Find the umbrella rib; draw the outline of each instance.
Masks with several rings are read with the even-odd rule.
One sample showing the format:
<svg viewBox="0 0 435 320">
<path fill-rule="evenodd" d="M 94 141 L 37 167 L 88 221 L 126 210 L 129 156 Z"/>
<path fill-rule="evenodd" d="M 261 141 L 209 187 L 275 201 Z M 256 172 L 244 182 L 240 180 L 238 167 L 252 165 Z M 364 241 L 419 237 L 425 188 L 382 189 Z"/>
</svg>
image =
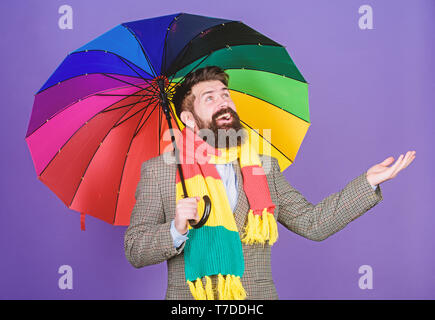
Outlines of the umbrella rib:
<svg viewBox="0 0 435 320">
<path fill-rule="evenodd" d="M 130 149 L 133 142 L 133 140 L 136 135 L 136 131 L 142 120 L 145 115 L 146 111 L 145 111 L 139 120 L 132 138 L 130 139 L 130 143 L 125 156 L 124 163 L 123 167 L 122 168 L 121 176 L 119 184 L 118 191 L 116 198 L 115 207 L 112 224 L 116 223 L 115 222 L 117 210 L 117 206 L 119 199 L 121 186 L 122 184 L 122 180 L 124 172 L 125 167 Z M 145 108 L 141 109 L 142 110 Z"/>
<path fill-rule="evenodd" d="M 165 35 L 164 46 L 164 47 L 161 64 L 161 71 L 166 71 L 166 59 L 167 41 L 167 37 L 170 29 L 175 20 L 177 20 L 179 16 L 181 16 L 182 13 L 180 13 L 180 14 L 173 18 L 173 19 L 169 25 Z"/>
<path fill-rule="evenodd" d="M 84 100 L 98 95 L 102 96 L 106 95 L 110 96 L 110 94 L 100 94 L 96 93 L 98 94 L 92 94 L 85 97 L 80 98 L 77 100 L 73 102 L 71 102 L 66 106 L 59 110 L 58 110 L 47 119 L 48 120 L 52 119 L 76 104 L 77 103 Z M 99 92 L 108 92 L 117 90 L 125 88 L 126 87 L 118 87 L 114 88 L 107 88 Z M 29 136 L 33 134 L 44 125 L 47 123 L 43 122 L 28 135 Z M 111 95 L 114 96 L 123 96 L 128 97 L 132 95 L 133 94 L 127 94 L 125 95 Z M 107 107 L 106 108 L 106 109 L 117 103 L 122 100 L 122 99 L 118 101 Z M 136 95 L 139 96 L 147 96 L 145 95 Z M 103 110 L 99 112 L 106 112 Z M 118 108 L 113 109 L 114 110 Z M 111 110 L 106 110 L 109 111 Z"/>
<path fill-rule="evenodd" d="M 287 159 L 291 162 L 295 162 L 286 155 L 270 141 L 266 139 L 258 132 L 250 126 L 247 123 L 240 119 L 241 122 L 251 129 L 251 131 L 252 131 L 258 134 L 263 140 L 267 142 L 279 152 Z"/>
<path fill-rule="evenodd" d="M 137 92 L 132 94 L 102 94 L 104 93 L 99 94 L 95 94 L 93 95 L 100 96 L 143 96 L 136 93 L 138 93 L 138 92 L 143 91 L 147 92 L 151 94 L 153 94 L 156 92 L 153 90 L 148 88 L 141 88 L 143 87 L 139 88 L 142 90 L 138 91 L 135 91 Z M 114 90 L 118 89 L 116 88 L 112 89 Z M 152 85 L 151 86 L 154 88 Z"/>
<path fill-rule="evenodd" d="M 141 97 L 150 96 L 146 94 L 140 95 L 142 94 L 96 94 L 93 96 L 119 96 L 124 97 L 137 96 Z"/>
<path fill-rule="evenodd" d="M 262 72 L 266 72 L 272 74 L 278 75 L 279 76 L 283 76 L 290 79 L 303 83 L 309 84 L 309 82 L 296 79 L 276 72 L 272 72 L 267 70 L 262 70 L 253 68 L 241 67 L 232 67 L 230 68 L 225 68 L 225 70 L 250 70 Z M 269 45 L 264 45 L 264 47 L 280 47 L 284 49 L 286 48 L 282 46 L 271 45 L 267 44 Z M 238 46 L 253 45 L 257 45 L 253 43 L 243 43 L 245 44 L 236 45 Z M 176 72 L 171 76 L 170 82 L 171 80 L 171 83 L 174 76 L 175 76 Z M 215 52 L 219 51 L 226 48 L 224 47 L 221 48 L 214 51 Z M 179 69 L 180 70 L 181 70 L 189 65 L 188 63 L 187 65 Z"/>
<path fill-rule="evenodd" d="M 146 110 L 152 102 L 156 101 L 155 99 L 153 100 L 154 99 L 149 99 L 149 101 L 148 105 L 147 105 L 139 110 L 135 112 L 135 113 L 123 120 L 119 123 L 116 124 L 112 127 L 114 128 L 120 125 L 134 116 L 138 113 L 142 111 L 142 110 Z M 141 102 L 143 102 L 142 100 Z"/>
<path fill-rule="evenodd" d="M 88 168 L 92 161 L 94 157 L 98 151 L 101 145 L 112 129 L 116 127 L 116 124 L 109 129 L 104 137 L 101 141 L 99 145 L 95 151 L 92 157 L 88 163 L 83 173 L 82 178 L 79 182 L 79 183 L 75 191 L 74 195 L 71 200 L 71 202 L 69 206 L 70 207 L 78 191 Z M 130 110 L 134 108 L 134 106 L 130 107 L 125 113 L 122 114 L 116 122 L 116 123 L 124 117 Z M 142 101 L 139 100 L 136 104 Z"/>
<path fill-rule="evenodd" d="M 213 53 L 211 52 L 206 56 L 193 68 L 185 75 L 183 77 L 180 81 L 170 85 L 168 88 L 168 91 L 171 91 L 175 89 L 175 87 L 181 84 L 189 74 L 190 74 L 209 57 Z M 172 82 L 172 80 L 175 75 L 175 72 L 171 77 L 171 81 L 169 82 Z"/>
<path fill-rule="evenodd" d="M 115 80 L 119 81 L 123 83 L 128 84 L 132 86 L 134 86 L 140 89 L 146 89 L 141 87 L 140 86 L 130 82 L 123 80 L 120 79 L 105 73 L 100 73 L 103 75 L 109 78 L 111 78 Z"/>
<path fill-rule="evenodd" d="M 248 93 L 244 92 L 234 89 L 230 88 L 231 91 L 233 91 L 241 93 L 249 96 L 254 98 L 265 102 L 275 107 L 279 108 L 279 109 L 288 113 L 305 122 L 309 124 L 311 123 L 304 119 L 303 119 L 300 117 L 287 110 L 286 110 L 279 106 L 263 99 L 255 96 Z"/>
<path fill-rule="evenodd" d="M 181 60 L 184 59 L 185 55 L 187 54 L 188 50 L 192 44 L 192 39 L 182 50 Z M 175 72 L 170 76 L 169 83 L 171 83 L 176 74 L 176 72 Z M 195 66 L 194 70 L 196 68 Z"/>
<path fill-rule="evenodd" d="M 62 84 L 67 81 L 80 77 L 92 75 L 102 75 L 102 73 L 94 72 L 96 73 L 81 74 L 77 75 L 64 79 L 61 81 L 44 89 L 44 90 L 37 92 L 35 95 L 39 94 L 51 88 L 60 84 Z M 124 74 L 118 74 L 122 76 Z M 140 79 L 145 79 L 141 77 L 140 77 Z M 130 76 L 128 77 L 132 77 L 134 76 Z M 135 77 L 133 78 L 137 78 L 139 77 Z"/>
<path fill-rule="evenodd" d="M 88 50 L 88 52 L 95 51 L 103 51 L 106 53 L 108 53 L 116 56 L 119 58 L 121 58 L 126 60 L 128 60 L 114 52 L 109 51 L 101 49 L 91 49 L 93 50 Z M 142 68 L 136 64 L 130 61 L 128 61 L 146 74 L 150 76 L 150 77 L 154 77 L 154 75 L 146 71 Z M 85 52 L 85 50 L 80 51 L 73 52 L 70 54 L 77 54 L 83 52 Z M 143 78 L 142 76 L 138 74 L 140 78 L 144 79 Z M 127 64 L 127 66 L 131 67 Z M 134 68 L 133 71 L 135 71 Z M 120 74 L 123 75 L 125 74 Z M 152 69 L 151 71 L 153 71 Z"/>
<path fill-rule="evenodd" d="M 160 151 L 160 143 L 161 125 L 162 119 L 161 114 L 162 108 L 159 108 L 159 113 L 158 117 L 159 123 L 159 128 L 158 133 L 159 131 L 158 138 L 158 150 L 159 148 L 158 152 L 159 156 L 161 154 Z M 169 105 L 168 106 L 169 108 Z"/>
<path fill-rule="evenodd" d="M 130 103 L 125 105 L 110 109 L 105 109 L 100 112 L 102 113 L 109 112 L 115 110 L 123 108 L 129 106 L 134 105 L 139 102 L 135 101 L 137 102 Z M 155 97 L 148 96 L 150 97 L 146 99 L 141 98 L 140 101 L 141 102 L 147 102 Z M 107 108 L 111 108 L 109 107 L 111 106 L 107 107 Z"/>
<path fill-rule="evenodd" d="M 93 95 L 98 96 L 135 96 L 133 95 L 139 96 L 138 92 L 143 91 L 153 94 L 155 93 L 155 90 L 153 90 L 148 87 L 146 88 L 138 87 L 138 88 L 142 89 L 135 92 L 137 93 L 121 94 L 113 94 L 97 93 Z M 110 91 L 118 89 L 119 88 L 114 88 L 110 90 L 107 91 Z M 150 86 L 154 88 L 154 87 L 151 83 Z M 145 81 L 147 81 L 147 79 L 142 79 Z M 121 88 L 123 88 L 122 86 Z"/>
<path fill-rule="evenodd" d="M 235 68 L 227 68 L 224 70 L 250 70 L 254 71 L 267 73 L 272 74 L 289 79 L 302 83 L 307 84 L 309 85 L 310 83 L 289 77 L 282 74 L 276 73 L 277 72 L 273 72 L 266 70 L 262 70 L 253 68 L 249 68 L 243 67 L 244 68 L 239 68 L 233 67 Z"/>
<path fill-rule="evenodd" d="M 84 125 L 83 123 L 82 126 L 75 131 L 61 147 L 60 146 L 59 152 L 74 136 Z M 57 156 L 53 156 L 41 172 L 38 177 L 42 176 L 45 171 L 56 157 Z M 90 121 L 97 116 L 97 115 L 101 113 L 99 111 L 98 113 L 91 117 L 88 121 Z M 106 109 L 109 108 L 123 100 L 120 100 L 107 107 Z M 120 119 L 130 110 L 128 110 L 118 119 Z M 68 206 L 69 207 L 71 204 Z M 72 204 L 72 201 L 71 202 Z"/>
<path fill-rule="evenodd" d="M 71 79 L 85 75 L 83 74 L 79 74 L 66 79 L 64 79 L 58 83 L 52 85 L 48 87 L 43 90 L 37 92 L 35 95 L 40 93 L 54 86 L 64 82 Z M 88 50 L 88 52 L 91 51 L 103 51 L 107 53 L 111 54 L 118 57 L 119 58 L 123 58 L 117 54 L 113 52 L 108 52 L 105 50 Z M 154 76 L 144 70 L 142 68 L 131 62 L 129 63 L 131 63 L 148 75 L 152 77 Z M 133 68 L 132 70 L 137 74 L 138 74 L 139 78 L 146 80 L 143 76 L 137 73 Z M 86 52 L 84 51 L 76 51 L 78 52 L 73 52 L 68 55 L 77 54 L 81 52 Z M 98 73 L 89 73 L 86 75 L 93 74 L 102 74 L 97 72 Z M 126 65 L 131 68 L 128 64 Z M 125 74 L 121 74 L 119 75 L 123 75 Z"/>
<path fill-rule="evenodd" d="M 182 51 L 184 51 L 183 55 L 180 60 L 182 60 L 182 59 L 187 51 L 187 49 L 192 43 L 196 38 L 208 30 L 210 30 L 219 26 L 220 25 L 213 25 L 206 29 L 201 31 L 202 32 L 197 33 L 194 37 L 192 37 L 188 44 L 187 44 L 183 47 Z M 240 23 L 240 21 L 233 21 L 235 20 L 227 22 L 227 24 L 230 23 Z M 175 62 L 178 59 L 174 59 Z M 210 54 L 212 53 L 211 51 Z M 174 74 L 175 75 L 176 71 Z M 185 67 L 184 65 L 183 67 Z"/>
<path fill-rule="evenodd" d="M 140 127 L 135 133 L 133 136 L 133 138 L 136 136 L 145 124 L 149 118 L 156 108 L 158 105 L 159 107 L 159 103 L 156 103 L 156 104 L 149 114 Z"/>
<path fill-rule="evenodd" d="M 181 50 L 183 51 L 189 47 L 196 38 L 208 30 L 219 27 L 221 25 L 214 25 L 200 32 L 193 37 L 192 38 L 186 46 Z M 285 47 L 282 45 L 276 42 L 271 39 L 268 39 L 276 43 L 276 45 L 270 44 L 263 45 L 266 46 Z M 231 20 L 226 23 L 226 24 L 243 23 L 240 21 Z M 259 43 L 255 42 L 257 43 L 247 43 L 237 44 L 240 45 L 256 45 Z M 179 68 L 179 70 L 180 70 L 190 64 L 188 63 Z M 213 50 L 211 53 L 218 50 L 225 48 L 226 47 L 224 47 Z M 184 58 L 184 55 L 178 60 L 182 61 L 182 58 Z M 175 62 L 178 59 L 174 59 Z M 176 73 L 175 71 L 174 74 Z"/>
<path fill-rule="evenodd" d="M 82 178 L 83 179 L 80 179 L 79 183 L 75 191 L 70 203 L 68 207 L 72 207 L 71 206 L 78 191 L 85 175 L 88 168 L 92 161 L 94 157 L 98 151 L 101 145 L 109 134 L 112 128 L 112 126 L 106 133 L 106 134 L 100 142 L 100 144 L 95 151 L 93 155 L 89 161 L 83 173 Z M 131 107 L 131 108 L 121 115 L 117 121 L 118 121 L 128 113 L 134 106 Z"/>
<path fill-rule="evenodd" d="M 152 70 L 154 78 L 155 76 L 156 78 L 156 73 L 153 66 L 150 61 L 148 55 L 142 45 L 141 41 L 139 41 L 135 33 L 128 27 L 123 24 L 121 25 L 125 28 L 133 35 L 137 42 L 139 44 L 143 54 L 145 56 L 145 60 L 146 58 L 148 64 Z"/>
<path fill-rule="evenodd" d="M 134 72 L 142 79 L 145 81 L 150 79 L 148 79 L 143 78 L 143 76 L 141 75 L 126 62 L 126 59 L 120 56 L 118 56 L 121 60 L 125 64 Z M 154 75 L 155 77 L 155 73 L 153 69 Z M 145 52 L 144 55 L 146 56 Z"/>
<path fill-rule="evenodd" d="M 183 48 L 183 52 L 182 55 L 180 59 L 183 59 L 187 53 L 190 48 L 190 47 L 192 43 L 192 41 L 190 41 L 188 45 Z M 169 83 L 172 83 L 172 81 L 176 74 L 176 72 L 175 72 L 170 76 Z M 196 68 L 195 66 L 194 69 Z"/>
</svg>

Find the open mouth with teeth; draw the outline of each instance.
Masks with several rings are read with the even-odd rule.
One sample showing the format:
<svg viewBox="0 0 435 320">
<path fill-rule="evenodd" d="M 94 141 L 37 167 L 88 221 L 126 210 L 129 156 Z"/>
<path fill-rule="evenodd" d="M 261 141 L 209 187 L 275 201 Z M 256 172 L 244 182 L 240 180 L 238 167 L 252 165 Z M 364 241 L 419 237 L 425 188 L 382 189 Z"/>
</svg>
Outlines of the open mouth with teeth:
<svg viewBox="0 0 435 320">
<path fill-rule="evenodd" d="M 230 113 L 226 113 L 222 115 L 217 118 L 216 121 L 222 123 L 230 122 L 232 119 L 232 117 Z"/>
</svg>

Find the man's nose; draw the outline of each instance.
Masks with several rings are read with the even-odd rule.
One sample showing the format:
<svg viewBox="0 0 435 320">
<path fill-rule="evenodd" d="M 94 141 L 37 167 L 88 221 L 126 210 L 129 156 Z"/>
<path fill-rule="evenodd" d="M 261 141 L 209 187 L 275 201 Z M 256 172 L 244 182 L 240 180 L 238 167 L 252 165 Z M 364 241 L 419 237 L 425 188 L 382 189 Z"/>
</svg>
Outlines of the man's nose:
<svg viewBox="0 0 435 320">
<path fill-rule="evenodd" d="M 218 101 L 218 107 L 219 105 L 218 110 L 220 110 L 226 108 L 230 105 L 229 104 L 227 100 L 221 97 L 220 97 Z"/>
</svg>

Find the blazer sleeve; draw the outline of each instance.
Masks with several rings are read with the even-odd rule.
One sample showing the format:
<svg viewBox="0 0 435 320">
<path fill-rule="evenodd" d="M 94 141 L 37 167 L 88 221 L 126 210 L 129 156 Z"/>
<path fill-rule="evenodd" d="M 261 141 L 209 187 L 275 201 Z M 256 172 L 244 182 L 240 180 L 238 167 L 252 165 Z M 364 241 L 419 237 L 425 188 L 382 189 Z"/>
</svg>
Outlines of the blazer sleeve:
<svg viewBox="0 0 435 320">
<path fill-rule="evenodd" d="M 126 258 L 134 267 L 139 268 L 148 265 L 157 264 L 171 258 L 176 255 L 181 253 L 184 248 L 184 242 L 177 250 L 174 246 L 172 237 L 170 231 L 171 221 L 166 221 L 158 182 L 149 160 L 142 164 L 141 169 L 140 181 L 138 183 L 135 194 L 136 202 L 131 214 L 130 223 L 125 233 L 124 240 L 124 246 Z"/>
<path fill-rule="evenodd" d="M 315 205 L 306 200 L 303 195 L 289 184 L 281 171 L 277 160 L 272 158 L 275 185 L 279 204 L 279 208 L 278 221 L 288 229 L 308 239 L 316 241 L 322 241 L 342 229 L 349 223 L 359 217 L 378 203 L 383 199 L 381 190 L 379 185 L 375 191 L 366 179 L 366 171 L 355 178 L 345 186 L 342 190 L 327 197 Z"/>
</svg>

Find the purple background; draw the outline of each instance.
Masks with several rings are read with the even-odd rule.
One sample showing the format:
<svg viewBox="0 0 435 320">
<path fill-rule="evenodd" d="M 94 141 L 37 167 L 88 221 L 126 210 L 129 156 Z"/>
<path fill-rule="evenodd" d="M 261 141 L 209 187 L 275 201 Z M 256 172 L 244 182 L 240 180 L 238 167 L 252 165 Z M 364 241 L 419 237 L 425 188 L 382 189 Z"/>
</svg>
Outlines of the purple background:
<svg viewBox="0 0 435 320">
<path fill-rule="evenodd" d="M 280 238 L 272 251 L 273 275 L 280 299 L 435 299 L 434 209 L 431 201 L 434 194 L 433 149 L 432 143 L 434 111 L 435 1 L 369 1 L 365 0 L 303 1 L 213 1 L 95 1 L 19 1 L 1 1 L 1 71 L 2 109 L 1 142 L 2 158 L 0 242 L 1 246 L 0 299 L 164 299 L 167 279 L 167 263 L 136 269 L 130 265 L 124 255 L 123 238 L 126 227 L 115 227 L 88 216 L 85 232 L 80 231 L 80 215 L 67 208 L 36 176 L 30 153 L 24 140 L 33 103 L 33 96 L 68 53 L 122 22 L 181 12 L 240 20 L 284 45 L 308 82 L 312 124 L 295 161 L 285 172 L 286 179 L 312 203 L 317 203 L 330 194 L 338 191 L 354 178 L 389 156 L 397 157 L 409 150 L 417 150 L 417 159 L 394 179 L 381 185 L 384 200 L 344 229 L 323 242 L 309 241 L 279 226 Z M 73 290 L 61 290 L 58 286 L 58 267 L 69 264 L 73 270 Z M 365 4 L 372 5 L 374 30 L 360 30 L 358 7 Z M 63 3 L 73 7 L 73 30 L 60 30 L 58 9 Z M 367 264 L 373 268 L 373 290 L 363 290 L 358 287 L 359 267 Z"/>
</svg>

